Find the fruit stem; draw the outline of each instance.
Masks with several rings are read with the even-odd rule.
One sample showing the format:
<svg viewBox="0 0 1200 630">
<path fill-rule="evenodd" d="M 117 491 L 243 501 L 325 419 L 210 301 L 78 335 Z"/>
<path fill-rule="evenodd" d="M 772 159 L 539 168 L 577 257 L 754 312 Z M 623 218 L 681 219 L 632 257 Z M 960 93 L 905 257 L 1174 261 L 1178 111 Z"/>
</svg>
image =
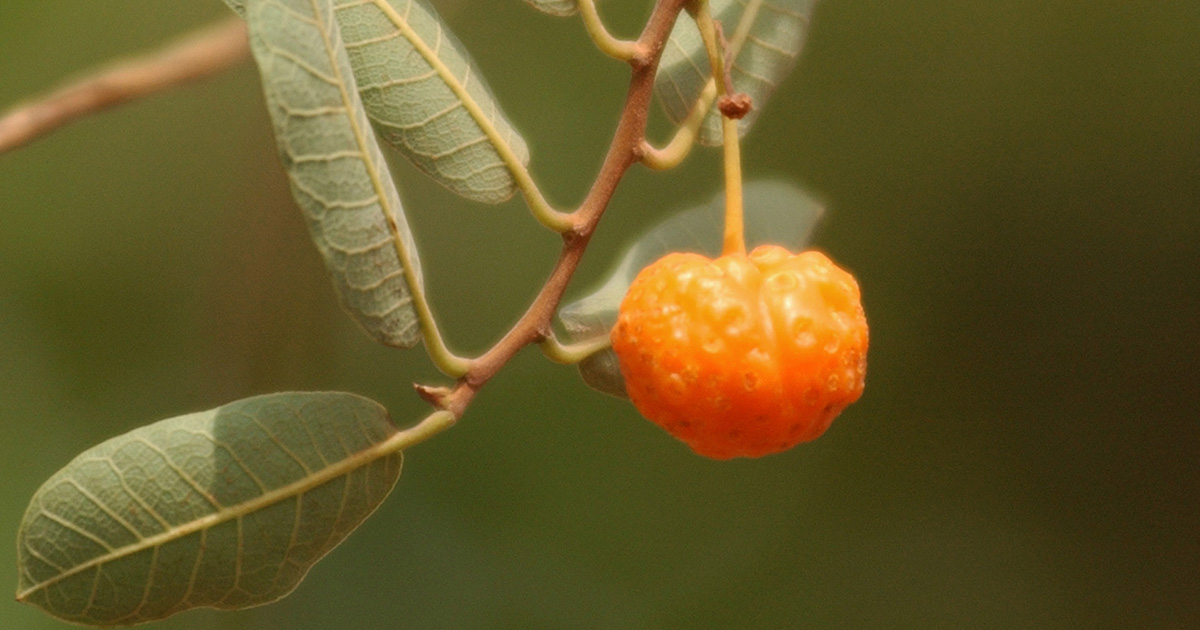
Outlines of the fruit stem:
<svg viewBox="0 0 1200 630">
<path fill-rule="evenodd" d="M 721 111 L 725 186 L 725 222 L 722 255 L 745 254 L 742 179 L 740 150 L 737 121 Z M 727 73 L 723 46 L 707 0 L 697 0 L 693 5 L 693 15 L 704 43 L 718 91 L 718 99 L 732 96 L 732 82 Z"/>
<path fill-rule="evenodd" d="M 722 253 L 726 255 L 733 254 L 745 254 L 742 181 L 740 159 L 740 152 L 737 121 L 723 116 L 722 121 L 725 178 L 726 182 L 725 195 L 726 201 L 724 235 Z"/>
</svg>

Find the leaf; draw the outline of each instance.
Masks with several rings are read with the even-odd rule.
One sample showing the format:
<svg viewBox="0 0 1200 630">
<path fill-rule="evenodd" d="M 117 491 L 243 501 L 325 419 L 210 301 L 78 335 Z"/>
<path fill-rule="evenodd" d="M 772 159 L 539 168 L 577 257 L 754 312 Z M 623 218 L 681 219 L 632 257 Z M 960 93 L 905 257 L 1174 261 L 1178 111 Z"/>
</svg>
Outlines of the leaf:
<svg viewBox="0 0 1200 630">
<path fill-rule="evenodd" d="M 269 603 L 293 591 L 314 563 L 335 547 L 384 501 L 399 477 L 403 456 L 388 439 L 398 433 L 384 408 L 372 401 L 347 393 L 281 393 L 242 400 L 208 411 L 171 418 L 135 430 L 85 451 L 52 477 L 34 494 L 18 532 L 19 600 L 31 603 L 60 619 L 94 626 L 131 625 L 166 617 L 191 608 L 237 609 Z"/>
<path fill-rule="evenodd" d="M 710 9 L 715 19 L 723 25 L 733 58 L 731 73 L 735 90 L 750 95 L 754 106 L 750 113 L 738 122 L 739 135 L 745 135 L 778 85 L 792 69 L 803 45 L 815 0 L 710 0 Z M 715 85 L 710 87 L 711 71 L 704 45 L 694 21 L 682 18 L 677 21 L 663 54 L 655 86 L 656 93 L 669 118 L 677 125 L 686 119 L 697 99 L 704 95 L 710 107 L 715 97 Z M 712 107 L 704 120 L 697 141 L 707 145 L 720 145 L 722 141 L 720 114 Z"/>
<path fill-rule="evenodd" d="M 240 16 L 244 18 L 245 16 L 245 7 L 247 0 L 223 0 L 227 5 Z"/>
<path fill-rule="evenodd" d="M 245 3 L 252 51 L 258 64 L 281 158 L 289 177 L 293 195 L 304 212 L 313 239 L 337 287 L 341 301 L 354 319 L 379 343 L 397 347 L 411 347 L 420 340 L 420 328 L 412 293 L 422 291 L 420 266 L 417 251 L 394 184 L 360 102 L 348 60 L 328 0 L 250 0 Z"/>
<path fill-rule="evenodd" d="M 426 0 L 333 0 L 337 16 L 366 110 L 383 139 L 404 153 L 417 167 L 454 192 L 466 198 L 487 203 L 498 203 L 511 198 L 518 188 L 509 166 L 527 167 L 529 159 L 528 147 L 500 110 L 479 69 Z"/>
<path fill-rule="evenodd" d="M 723 234 L 724 194 L 719 193 L 705 205 L 675 214 L 648 230 L 623 254 L 617 267 L 601 286 L 590 294 L 560 309 L 559 317 L 571 338 L 576 341 L 591 339 L 608 334 L 616 322 L 619 305 L 633 280 L 642 269 L 670 252 L 693 252 L 712 257 L 720 255 Z M 769 244 L 781 245 L 797 252 L 807 245 L 813 229 L 823 213 L 821 206 L 811 197 L 791 184 L 768 181 L 752 181 L 744 185 L 744 228 L 747 247 Z M 614 354 L 610 348 L 590 356 L 580 364 L 581 375 L 589 385 L 601 392 L 625 397 L 624 383 Z"/>
<path fill-rule="evenodd" d="M 578 8 L 576 0 L 524 0 L 529 4 L 540 11 L 551 15 L 560 16 L 570 16 L 577 12 Z"/>
</svg>

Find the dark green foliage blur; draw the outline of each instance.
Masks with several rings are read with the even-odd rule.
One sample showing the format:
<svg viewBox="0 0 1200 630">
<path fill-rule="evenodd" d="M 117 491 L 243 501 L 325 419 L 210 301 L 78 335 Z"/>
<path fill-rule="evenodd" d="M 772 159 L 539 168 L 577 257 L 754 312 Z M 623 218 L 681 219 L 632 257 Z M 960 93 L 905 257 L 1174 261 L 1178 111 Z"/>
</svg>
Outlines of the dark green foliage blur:
<svg viewBox="0 0 1200 630">
<path fill-rule="evenodd" d="M 242 613 L 189 612 L 153 628 L 223 629 L 564 628 L 1175 628 L 1200 626 L 1200 107 L 1200 2 L 1125 0 L 830 2 L 818 6 L 806 53 L 743 146 L 748 174 L 800 182 L 829 202 L 815 242 L 859 277 L 872 330 L 867 392 L 820 440 L 768 459 L 722 463 L 700 459 L 621 402 L 587 390 L 574 372 L 526 351 L 487 387 L 459 426 L 410 452 L 397 491 L 365 526 L 319 565 L 289 599 Z M 340 389 L 379 399 L 401 423 L 425 414 L 409 383 L 441 381 L 419 350 L 399 352 L 375 345 L 341 313 L 278 166 L 255 72 L 249 64 L 229 74 L 80 122 L 0 160 L 0 572 L 15 589 L 14 534 L 26 502 L 41 482 L 84 448 L 144 423 L 269 391 Z M 581 199 L 603 155 L 624 92 L 627 70 L 594 51 L 578 20 L 543 17 L 518 0 L 438 3 L 532 147 L 532 167 L 548 196 L 564 207 Z M 395 171 L 422 250 L 432 297 L 457 350 L 481 351 L 518 316 L 553 264 L 558 245 L 517 200 L 497 208 L 471 205 L 440 189 L 397 158 Z M 0 11 L 0 108 L 118 56 L 139 52 L 230 12 L 219 2 L 5 0 Z M 599 279 L 622 244 L 669 212 L 708 200 L 719 187 L 718 151 L 700 149 L 684 167 L 663 175 L 635 168 L 611 205 L 571 295 Z M 69 627 L 8 599 L 0 600 L 0 628 Z M 618 34 L 633 36 L 650 3 L 607 2 L 602 7 Z"/>
</svg>

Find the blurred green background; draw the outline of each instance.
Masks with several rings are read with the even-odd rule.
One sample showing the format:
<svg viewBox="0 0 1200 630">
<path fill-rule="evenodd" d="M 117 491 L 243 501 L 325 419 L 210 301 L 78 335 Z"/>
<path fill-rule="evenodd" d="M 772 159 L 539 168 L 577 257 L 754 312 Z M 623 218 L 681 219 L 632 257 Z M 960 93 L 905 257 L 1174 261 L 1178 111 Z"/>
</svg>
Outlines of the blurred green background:
<svg viewBox="0 0 1200 630">
<path fill-rule="evenodd" d="M 873 333 L 867 393 L 818 441 L 766 459 L 720 463 L 697 458 L 618 400 L 593 394 L 568 370 L 527 351 L 487 387 L 458 428 L 411 451 L 398 490 L 366 525 L 313 570 L 291 598 L 241 613 L 192 612 L 150 627 L 199 629 L 468 628 L 1200 628 L 1200 4 L 1192 0 L 1023 0 L 980 2 L 858 0 L 820 4 L 803 59 L 743 146 L 749 176 L 793 180 L 822 195 L 830 209 L 816 242 L 859 276 Z M 341 313 L 280 172 L 254 69 L 248 64 L 230 74 L 87 119 L 0 160 L 0 541 L 12 541 L 25 503 L 40 483 L 82 449 L 144 423 L 260 393 L 297 389 L 342 389 L 380 399 L 402 424 L 424 413 L 408 384 L 438 380 L 423 354 L 376 347 Z M 593 50 L 578 20 L 542 17 L 519 0 L 438 4 L 531 144 L 534 170 L 549 197 L 566 207 L 582 198 L 605 149 L 624 92 L 627 70 Z M 402 193 L 421 246 L 433 299 L 456 349 L 481 350 L 517 317 L 552 264 L 558 247 L 518 201 L 494 208 L 462 203 L 397 160 Z M 220 2 L 5 0 L 0 6 L 0 107 L 40 92 L 111 58 L 137 52 L 229 13 Z M 707 149 L 668 175 L 634 169 L 615 199 L 570 295 L 580 295 L 602 276 L 621 245 L 667 213 L 706 200 L 718 189 L 718 153 Z M 0 599 L 0 628 L 35 629 L 68 627 L 8 598 Z M 615 32 L 635 35 L 650 3 L 625 1 L 603 6 Z M 12 543 L 0 545 L 0 568 L 16 583 Z"/>
</svg>

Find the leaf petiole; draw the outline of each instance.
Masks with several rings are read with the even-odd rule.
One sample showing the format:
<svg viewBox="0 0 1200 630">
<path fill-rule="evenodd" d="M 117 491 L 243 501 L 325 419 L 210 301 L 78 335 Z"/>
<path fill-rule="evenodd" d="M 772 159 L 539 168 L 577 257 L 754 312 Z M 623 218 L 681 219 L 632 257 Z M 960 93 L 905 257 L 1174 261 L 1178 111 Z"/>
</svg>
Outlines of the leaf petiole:
<svg viewBox="0 0 1200 630">
<path fill-rule="evenodd" d="M 466 85 L 443 60 L 439 55 L 436 47 L 425 41 L 402 14 L 388 0 L 363 0 L 377 7 L 398 32 L 429 65 L 432 70 L 453 93 L 463 108 L 476 123 L 510 173 L 524 196 L 533 215 L 542 224 L 560 234 L 573 228 L 569 214 L 556 210 L 545 200 L 525 165 L 482 106 L 469 92 Z"/>
<path fill-rule="evenodd" d="M 574 228 L 574 223 L 570 213 L 563 212 L 556 209 L 545 199 L 529 171 L 519 160 L 505 160 L 507 165 L 531 212 L 537 221 L 546 227 L 561 234 Z"/>
<path fill-rule="evenodd" d="M 578 5 L 586 30 L 599 50 L 610 57 L 627 62 L 643 56 L 643 50 L 636 41 L 622 40 L 611 35 L 604 25 L 598 13 L 594 0 L 578 0 Z"/>
<path fill-rule="evenodd" d="M 423 341 L 428 355 L 436 367 L 445 374 L 453 378 L 459 378 L 468 373 L 471 361 L 450 351 L 443 338 L 437 325 L 435 317 L 422 289 L 412 291 L 413 305 L 419 320 Z M 406 267 L 406 276 L 411 274 Z M 415 281 L 414 277 L 409 281 Z"/>
<path fill-rule="evenodd" d="M 544 338 L 539 345 L 545 356 L 553 362 L 566 365 L 578 364 L 590 356 L 609 347 L 611 343 L 607 335 L 572 344 L 563 344 L 557 340 L 555 336 L 551 334 Z"/>
<path fill-rule="evenodd" d="M 687 118 L 678 128 L 675 135 L 667 145 L 660 149 L 654 147 L 647 142 L 643 142 L 641 158 L 642 163 L 652 170 L 669 170 L 679 165 L 691 152 L 709 108 L 716 94 L 715 82 L 709 81 L 689 113 Z"/>
<path fill-rule="evenodd" d="M 457 419 L 453 413 L 445 410 L 438 410 L 421 420 L 418 424 L 395 433 L 379 445 L 379 450 L 384 453 L 401 452 L 434 436 L 456 425 Z"/>
</svg>

